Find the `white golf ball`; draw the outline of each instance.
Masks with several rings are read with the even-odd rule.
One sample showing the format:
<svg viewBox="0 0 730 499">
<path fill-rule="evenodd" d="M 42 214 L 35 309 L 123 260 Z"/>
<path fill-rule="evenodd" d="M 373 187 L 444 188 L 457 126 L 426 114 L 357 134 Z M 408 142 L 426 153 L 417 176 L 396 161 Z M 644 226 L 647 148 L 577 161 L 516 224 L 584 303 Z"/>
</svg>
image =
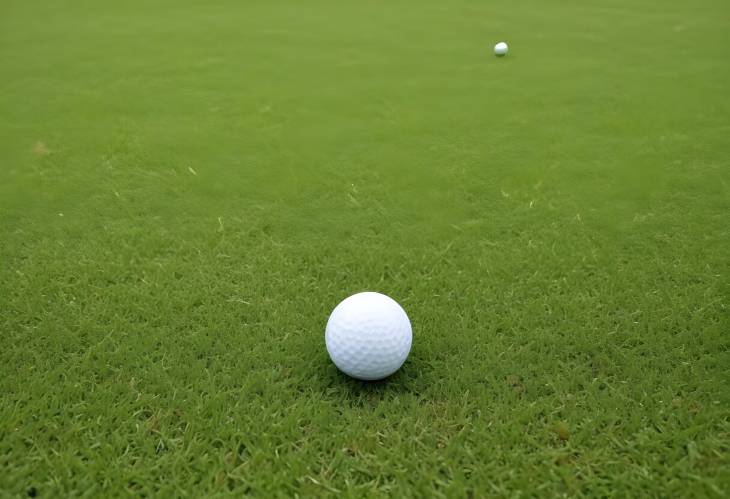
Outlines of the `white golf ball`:
<svg viewBox="0 0 730 499">
<path fill-rule="evenodd" d="M 500 42 L 495 45 L 494 50 L 495 55 L 499 56 L 499 57 L 503 56 L 507 54 L 509 49 L 507 43 L 503 42 Z"/>
<path fill-rule="evenodd" d="M 387 377 L 399 369 L 409 354 L 412 342 L 412 330 L 408 316 L 398 303 L 386 295 L 374 292 L 363 292 L 351 296 L 339 303 L 330 316 L 326 327 L 325 336 L 326 347 L 331 359 L 340 370 L 349 376 L 362 380 L 377 380 Z"/>
</svg>

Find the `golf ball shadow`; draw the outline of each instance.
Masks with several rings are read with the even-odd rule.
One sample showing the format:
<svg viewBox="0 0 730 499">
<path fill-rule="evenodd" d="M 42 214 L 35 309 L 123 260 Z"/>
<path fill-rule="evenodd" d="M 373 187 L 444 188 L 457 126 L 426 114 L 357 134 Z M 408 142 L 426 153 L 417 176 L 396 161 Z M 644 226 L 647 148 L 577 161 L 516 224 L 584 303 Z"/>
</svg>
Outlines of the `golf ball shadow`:
<svg viewBox="0 0 730 499">
<path fill-rule="evenodd" d="M 417 351 L 411 353 L 408 359 L 400 369 L 390 376 L 376 381 L 366 381 L 353 378 L 342 372 L 327 358 L 322 358 L 321 371 L 323 384 L 321 390 L 323 397 L 354 408 L 361 407 L 371 407 L 383 401 L 407 395 L 418 396 L 425 391 L 430 378 L 429 373 L 429 362 L 423 362 Z"/>
</svg>

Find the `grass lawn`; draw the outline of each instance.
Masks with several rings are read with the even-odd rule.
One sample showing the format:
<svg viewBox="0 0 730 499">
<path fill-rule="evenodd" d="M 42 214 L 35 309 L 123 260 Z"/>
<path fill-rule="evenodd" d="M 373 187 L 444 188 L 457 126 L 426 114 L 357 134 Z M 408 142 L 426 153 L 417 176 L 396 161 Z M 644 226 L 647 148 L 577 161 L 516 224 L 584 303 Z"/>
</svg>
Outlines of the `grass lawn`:
<svg viewBox="0 0 730 499">
<path fill-rule="evenodd" d="M 730 6 L 726 0 L 519 0 L 513 3 L 461 0 L 39 1 L 4 0 L 0 5 L 0 497 L 231 496 L 548 497 L 552 496 L 719 497 L 730 493 Z M 414 325 L 414 349 L 402 369 L 388 380 L 365 384 L 338 373 L 324 349 L 324 328 L 330 311 L 346 296 L 362 290 L 382 291 L 400 302 Z M 491 48 L 500 39 L 510 43 L 510 55 L 496 59 Z"/>
</svg>

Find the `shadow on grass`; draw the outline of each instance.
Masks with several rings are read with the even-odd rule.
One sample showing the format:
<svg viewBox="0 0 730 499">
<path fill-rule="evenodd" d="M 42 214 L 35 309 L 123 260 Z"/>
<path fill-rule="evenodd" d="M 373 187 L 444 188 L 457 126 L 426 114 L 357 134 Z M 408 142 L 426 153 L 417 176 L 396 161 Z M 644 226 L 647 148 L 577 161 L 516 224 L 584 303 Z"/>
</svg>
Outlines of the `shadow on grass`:
<svg viewBox="0 0 730 499">
<path fill-rule="evenodd" d="M 385 379 L 374 381 L 364 381 L 355 379 L 339 371 L 329 358 L 325 358 L 319 363 L 318 378 L 321 385 L 319 389 L 325 399 L 336 400 L 354 406 L 368 406 L 375 402 L 394 399 L 405 396 L 417 396 L 425 390 L 424 382 L 430 378 L 432 368 L 412 353 L 410 357 L 398 371 Z"/>
</svg>

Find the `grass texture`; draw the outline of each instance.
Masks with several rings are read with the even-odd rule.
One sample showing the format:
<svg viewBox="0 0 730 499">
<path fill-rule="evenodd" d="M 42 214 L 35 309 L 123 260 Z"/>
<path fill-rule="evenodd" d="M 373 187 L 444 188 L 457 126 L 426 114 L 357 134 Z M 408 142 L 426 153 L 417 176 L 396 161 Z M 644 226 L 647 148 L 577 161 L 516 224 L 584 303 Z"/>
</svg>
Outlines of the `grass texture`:
<svg viewBox="0 0 730 499">
<path fill-rule="evenodd" d="M 0 13 L 0 497 L 61 496 L 260 497 L 722 497 L 730 492 L 730 98 L 730 7 L 721 0 L 634 1 L 314 0 L 67 2 L 4 0 Z M 341 299 L 362 289 L 384 292 L 400 302 L 414 323 L 414 347 L 402 370 L 384 382 L 360 383 L 337 373 L 324 348 L 323 333 L 328 314 Z M 490 51 L 498 40 L 510 42 L 511 54 L 499 60 Z"/>
</svg>

